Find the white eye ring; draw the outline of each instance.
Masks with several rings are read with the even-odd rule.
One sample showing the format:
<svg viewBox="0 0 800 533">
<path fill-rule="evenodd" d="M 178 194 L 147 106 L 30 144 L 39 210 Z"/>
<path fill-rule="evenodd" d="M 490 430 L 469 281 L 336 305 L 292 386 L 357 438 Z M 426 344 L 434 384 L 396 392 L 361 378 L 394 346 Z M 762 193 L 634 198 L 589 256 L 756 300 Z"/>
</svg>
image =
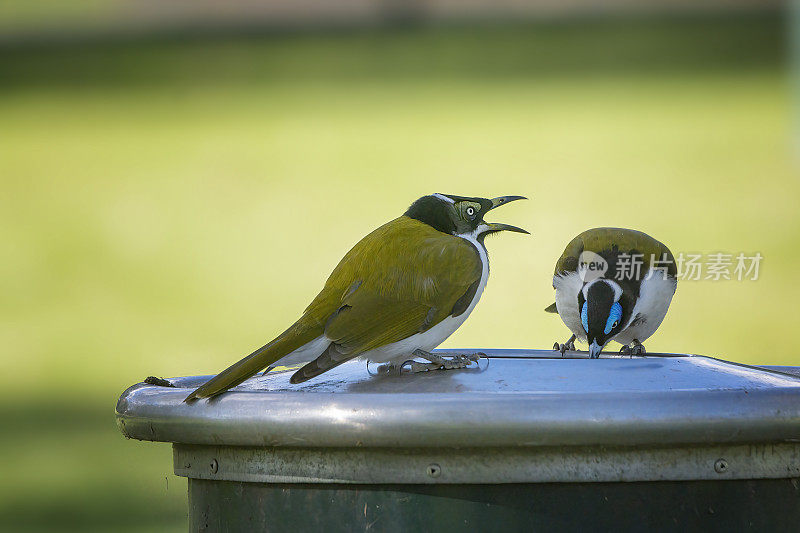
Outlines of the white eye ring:
<svg viewBox="0 0 800 533">
<path fill-rule="evenodd" d="M 466 213 L 468 216 L 472 216 L 475 214 L 475 210 L 472 206 L 468 207 L 467 206 Z"/>
<path fill-rule="evenodd" d="M 619 325 L 619 321 L 615 321 L 613 324 L 611 329 L 613 330 L 614 329 Z"/>
</svg>

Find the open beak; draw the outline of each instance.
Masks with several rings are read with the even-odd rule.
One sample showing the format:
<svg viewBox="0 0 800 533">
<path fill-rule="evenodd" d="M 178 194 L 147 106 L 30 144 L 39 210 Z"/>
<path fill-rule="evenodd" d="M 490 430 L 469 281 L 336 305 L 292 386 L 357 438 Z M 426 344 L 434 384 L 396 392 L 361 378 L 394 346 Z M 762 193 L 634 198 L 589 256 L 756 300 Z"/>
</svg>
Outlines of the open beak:
<svg viewBox="0 0 800 533">
<path fill-rule="evenodd" d="M 531 234 L 527 230 L 511 225 L 500 223 L 485 223 L 489 228 L 489 232 L 509 231 L 527 234 Z"/>
<path fill-rule="evenodd" d="M 499 197 L 491 199 L 492 205 L 490 210 L 505 204 L 518 200 L 527 199 L 526 197 L 520 196 L 502 196 L 504 197 Z"/>
<path fill-rule="evenodd" d="M 530 234 L 527 230 L 511 225 L 499 223 L 493 223 L 485 222 L 489 227 L 489 231 L 493 232 L 504 231 L 509 231 L 527 234 Z M 526 197 L 520 196 L 504 196 L 491 199 L 492 205 L 489 211 L 498 207 L 517 200 L 527 199 Z"/>
</svg>

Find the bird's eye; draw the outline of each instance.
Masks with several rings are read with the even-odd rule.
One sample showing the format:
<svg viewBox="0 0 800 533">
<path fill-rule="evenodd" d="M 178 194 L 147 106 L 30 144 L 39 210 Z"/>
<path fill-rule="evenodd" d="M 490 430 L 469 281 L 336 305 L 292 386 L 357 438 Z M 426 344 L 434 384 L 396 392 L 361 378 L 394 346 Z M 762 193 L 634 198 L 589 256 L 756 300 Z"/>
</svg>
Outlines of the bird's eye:
<svg viewBox="0 0 800 533">
<path fill-rule="evenodd" d="M 473 217 L 475 214 L 475 210 L 472 206 L 468 207 L 467 206 L 466 213 L 469 217 Z"/>
<path fill-rule="evenodd" d="M 619 302 L 615 302 L 612 306 L 605 326 L 604 333 L 607 335 L 614 329 L 619 325 L 619 322 L 622 316 L 622 308 Z"/>
</svg>

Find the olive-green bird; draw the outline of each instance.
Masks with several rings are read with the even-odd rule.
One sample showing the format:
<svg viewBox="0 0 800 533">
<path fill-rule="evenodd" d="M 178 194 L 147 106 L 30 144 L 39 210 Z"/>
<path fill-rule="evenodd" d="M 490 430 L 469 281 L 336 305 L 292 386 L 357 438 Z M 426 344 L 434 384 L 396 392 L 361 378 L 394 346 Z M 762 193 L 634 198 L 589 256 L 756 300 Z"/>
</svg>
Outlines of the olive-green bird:
<svg viewBox="0 0 800 533">
<path fill-rule="evenodd" d="M 239 384 L 268 366 L 295 364 L 310 361 L 292 375 L 290 383 L 301 383 L 358 356 L 376 362 L 401 363 L 416 355 L 432 362 L 428 365 L 417 363 L 416 370 L 433 368 L 459 368 L 470 364 L 470 359 L 463 356 L 447 359 L 429 352 L 445 340 L 465 321 L 482 295 L 489 273 L 488 257 L 484 241 L 487 235 L 505 230 L 526 233 L 523 229 L 505 224 L 484 222 L 483 217 L 489 210 L 524 197 L 508 196 L 491 199 L 434 194 L 419 199 L 401 216 L 376 229 L 355 245 L 336 266 L 322 290 L 307 308 L 301 318 L 275 339 L 214 377 L 187 397 L 186 401 L 215 396 Z"/>
<path fill-rule="evenodd" d="M 574 350 L 575 339 L 588 343 L 590 358 L 597 358 L 607 343 L 612 340 L 624 345 L 619 353 L 640 355 L 646 353 L 642 342 L 654 333 L 663 321 L 677 287 L 677 269 L 674 257 L 666 245 L 640 231 L 621 228 L 594 228 L 581 233 L 570 242 L 557 262 L 552 284 L 556 292 L 556 302 L 547 308 L 548 312 L 558 313 L 573 335 L 565 344 L 556 343 L 553 349 L 561 351 Z"/>
</svg>

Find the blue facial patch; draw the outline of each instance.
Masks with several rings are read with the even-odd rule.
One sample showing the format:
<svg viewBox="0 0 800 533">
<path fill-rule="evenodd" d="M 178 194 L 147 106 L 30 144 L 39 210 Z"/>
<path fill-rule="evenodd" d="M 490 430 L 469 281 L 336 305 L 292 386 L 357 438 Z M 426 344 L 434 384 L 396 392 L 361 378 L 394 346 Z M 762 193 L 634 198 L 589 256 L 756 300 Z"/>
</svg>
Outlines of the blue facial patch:
<svg viewBox="0 0 800 533">
<path fill-rule="evenodd" d="M 587 303 L 589 302 L 584 302 L 581 312 L 581 319 L 584 330 L 584 331 L 588 333 L 588 308 Z"/>
<path fill-rule="evenodd" d="M 610 331 L 616 327 L 621 319 L 622 315 L 622 310 L 621 306 L 619 302 L 615 302 L 612 306 L 607 321 L 604 332 L 607 336 Z"/>
</svg>

